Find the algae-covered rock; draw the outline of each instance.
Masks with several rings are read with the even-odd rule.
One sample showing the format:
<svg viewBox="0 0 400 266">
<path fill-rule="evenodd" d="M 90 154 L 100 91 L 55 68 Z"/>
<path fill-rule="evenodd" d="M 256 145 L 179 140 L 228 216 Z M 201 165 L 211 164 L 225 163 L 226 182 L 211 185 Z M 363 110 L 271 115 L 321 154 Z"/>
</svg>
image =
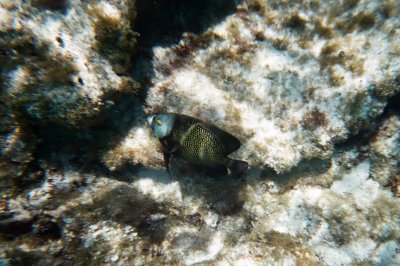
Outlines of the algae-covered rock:
<svg viewBox="0 0 400 266">
<path fill-rule="evenodd" d="M 124 1 L 12 1 L 0 0 L 0 57 L 1 61 L 0 86 L 0 265 L 333 265 L 397 265 L 400 260 L 400 186 L 399 157 L 400 144 L 399 89 L 399 8 L 396 1 L 343 0 L 336 3 L 321 1 L 277 1 L 273 0 L 207 1 L 191 6 L 190 1 Z M 249 161 L 252 167 L 241 177 L 211 175 L 203 169 L 176 158 L 171 158 L 170 176 L 166 171 L 160 146 L 146 122 L 145 113 L 169 111 L 192 115 L 215 124 L 239 138 L 243 145 L 233 158 Z M 137 42 L 141 41 L 132 28 L 135 24 L 135 3 L 146 9 L 136 17 L 148 16 L 137 27 L 153 47 L 140 47 L 149 53 L 133 61 Z M 211 10 L 227 2 L 237 6 L 235 11 L 213 20 L 194 9 L 212 2 L 218 3 Z M 158 34 L 171 30 L 167 23 L 155 31 L 157 22 L 174 15 L 173 26 L 196 19 L 196 31 L 182 34 L 182 29 L 194 29 L 185 24 L 158 43 Z M 138 86 L 131 76 L 130 67 L 149 87 L 149 91 L 135 96 Z M 145 32 L 146 22 L 151 21 L 151 11 L 167 13 L 157 14 Z M 200 25 L 205 19 L 215 24 Z M 121 93 L 125 96 L 116 102 Z"/>
<path fill-rule="evenodd" d="M 291 4 L 272 1 L 244 1 L 235 14 L 198 36 L 188 34 L 174 47 L 154 48 L 154 66 L 156 74 L 147 99 L 148 112 L 160 110 L 184 113 L 200 117 L 224 128 L 240 138 L 245 143 L 236 155 L 258 167 L 268 166 L 279 172 L 287 171 L 302 160 L 315 157 L 326 158 L 332 154 L 334 144 L 340 142 L 370 126 L 372 121 L 383 112 L 388 97 L 399 92 L 398 78 L 399 74 L 399 33 L 395 26 L 400 22 L 394 17 L 383 18 L 377 14 L 382 7 L 378 2 L 358 1 L 354 6 L 343 9 L 339 4 L 332 6 L 326 3 L 313 1 L 306 4 Z M 352 29 L 336 25 L 352 19 Z M 331 13 L 339 9 L 338 14 Z"/>
<path fill-rule="evenodd" d="M 55 4 L 50 1 L 32 1 L 32 3 L 3 1 L 0 6 L 3 19 L 0 29 L 1 67 L 1 98 L 12 111 L 35 122 L 44 123 L 50 122 L 66 126 L 88 126 L 98 123 L 105 108 L 107 100 L 112 100 L 112 96 L 120 92 L 134 92 L 138 87 L 137 83 L 130 87 L 125 85 L 128 77 L 124 76 L 130 67 L 128 62 L 131 58 L 136 40 L 136 36 L 131 29 L 135 14 L 132 1 L 94 2 L 90 4 L 66 1 L 57 1 L 60 5 Z"/>
<path fill-rule="evenodd" d="M 29 165 L 34 158 L 33 154 L 35 150 L 37 142 L 35 135 L 32 131 L 20 122 L 17 119 L 10 111 L 4 102 L 0 101 L 1 104 L 0 109 L 0 117 L 1 121 L 0 126 L 0 189 L 5 197 L 9 192 L 12 193 L 15 188 L 18 189 L 20 182 L 19 177 L 29 172 Z M 30 180 L 34 182 L 36 180 Z"/>
<path fill-rule="evenodd" d="M 139 85 L 128 74 L 133 56 L 137 36 L 132 30 L 135 17 L 134 1 L 113 1 L 109 2 L 95 1 L 81 3 L 76 1 L 5 1 L 0 1 L 0 100 L 1 106 L 0 115 L 2 120 L 0 132 L 1 136 L 1 175 L 6 184 L 12 178 L 23 174 L 28 164 L 32 161 L 37 141 L 32 125 L 42 127 L 51 124 L 66 128 L 87 128 L 101 123 L 104 118 L 104 111 L 111 107 L 121 94 L 132 94 L 138 91 Z"/>
</svg>

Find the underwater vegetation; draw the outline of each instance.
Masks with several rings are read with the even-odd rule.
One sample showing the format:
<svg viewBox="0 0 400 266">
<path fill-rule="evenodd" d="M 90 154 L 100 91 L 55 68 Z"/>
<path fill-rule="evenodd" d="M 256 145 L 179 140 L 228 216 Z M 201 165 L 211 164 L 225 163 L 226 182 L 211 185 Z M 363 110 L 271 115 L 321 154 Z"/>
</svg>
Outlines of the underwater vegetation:
<svg viewBox="0 0 400 266">
<path fill-rule="evenodd" d="M 400 7 L 395 0 L 288 1 L 260 0 L 190 2 L 158 0 L 24 1 L 0 0 L 0 265 L 365 265 L 397 265 L 400 260 L 400 112 L 399 108 L 400 82 Z M 201 167 L 193 166 L 190 161 L 213 166 L 221 165 L 243 175 L 213 175 Z M 179 120 L 167 135 L 170 115 L 153 118 L 151 128 L 146 121 L 146 114 L 187 114 L 190 118 Z M 170 164 L 171 177 L 165 170 L 165 155 L 174 157 Z M 198 129 L 190 133 L 183 124 Z"/>
</svg>

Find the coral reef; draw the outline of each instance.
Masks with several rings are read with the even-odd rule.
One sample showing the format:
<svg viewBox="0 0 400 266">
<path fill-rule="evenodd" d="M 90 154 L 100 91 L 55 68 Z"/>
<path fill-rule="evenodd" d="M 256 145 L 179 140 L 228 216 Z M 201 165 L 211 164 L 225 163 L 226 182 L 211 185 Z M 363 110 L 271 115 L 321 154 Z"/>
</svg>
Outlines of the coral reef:
<svg viewBox="0 0 400 266">
<path fill-rule="evenodd" d="M 239 151 L 238 157 L 247 158 L 255 167 L 268 166 L 279 172 L 287 171 L 302 160 L 315 157 L 326 158 L 332 154 L 334 144 L 343 140 L 369 126 L 371 121 L 382 113 L 387 97 L 379 92 L 381 87 L 398 77 L 399 50 L 398 33 L 395 29 L 399 22 L 396 18 L 384 18 L 374 15 L 381 9 L 381 5 L 367 1 L 347 5 L 347 9 L 333 15 L 328 12 L 327 4 L 320 3 L 317 9 L 314 4 L 277 4 L 266 1 L 248 1 L 239 7 L 237 13 L 199 36 L 189 36 L 174 48 L 155 48 L 155 86 L 151 88 L 147 101 L 149 112 L 160 109 L 199 116 L 231 131 L 244 141 L 244 148 Z M 393 85 L 381 90 L 388 92 L 398 93 L 399 86 Z M 335 25 L 347 21 L 354 29 Z M 390 57 L 391 61 L 377 59 Z M 321 21 L 321 17 L 327 17 L 326 21 Z M 182 55 L 183 49 L 188 54 Z M 332 10 L 340 8 L 335 6 Z"/>
<path fill-rule="evenodd" d="M 3 17 L 0 36 L 2 64 L 1 68 L 2 100 L 6 104 L 13 105 L 13 111 L 20 115 L 42 122 L 46 121 L 69 126 L 86 126 L 95 122 L 94 117 L 98 117 L 112 94 L 124 89 L 128 90 L 133 88 L 122 88 L 121 84 L 128 78 L 120 75 L 129 68 L 114 72 L 112 67 L 119 58 L 110 58 L 107 46 L 113 46 L 120 56 L 128 58 L 133 53 L 132 48 L 135 43 L 135 35 L 130 29 L 130 21 L 124 17 L 134 17 L 134 12 L 127 8 L 123 9 L 124 5 L 131 6 L 130 1 L 117 1 L 113 3 L 81 4 L 65 1 L 32 1 L 32 6 L 28 3 L 11 1 L 2 1 L 1 11 Z M 114 32 L 110 39 L 105 39 L 105 35 L 109 36 L 108 32 Z M 123 13 L 115 4 L 121 5 L 121 10 L 128 10 Z M 59 12 L 59 8 L 66 9 L 65 13 Z M 129 43 L 129 47 L 125 47 L 125 43 Z M 122 65 L 127 62 L 117 62 Z"/>
<path fill-rule="evenodd" d="M 123 1 L 80 3 L 73 1 L 5 1 L 0 2 L 1 21 L 0 26 L 0 59 L 2 63 L 0 67 L 1 139 L 1 150 L 0 167 L 2 187 L 10 185 L 10 180 L 23 174 L 32 160 L 37 140 L 32 126 L 43 126 L 54 124 L 68 128 L 86 128 L 100 123 L 104 117 L 104 113 L 121 94 L 137 92 L 139 85 L 131 77 L 126 75 L 129 70 L 129 61 L 133 55 L 136 35 L 130 28 L 135 16 L 132 1 Z M 119 56 L 112 56 L 113 52 Z"/>
<path fill-rule="evenodd" d="M 187 1 L 96 1 L 16 1 L 0 0 L 0 170 L 0 265 L 331 265 L 395 265 L 400 263 L 400 116 L 399 104 L 400 86 L 400 31 L 399 6 L 393 1 L 342 0 L 336 3 L 316 0 L 303 1 L 248 0 L 238 1 L 206 1 L 202 4 L 191 4 Z M 238 137 L 244 145 L 231 156 L 251 163 L 248 173 L 241 178 L 211 176 L 203 169 L 176 158 L 171 161 L 171 176 L 166 173 L 160 146 L 145 121 L 145 114 L 160 111 L 184 113 L 213 123 Z M 139 45 L 154 45 L 139 50 L 148 54 L 136 58 Z M 144 81 L 149 91 L 140 90 L 136 80 Z M 156 26 L 169 16 L 174 16 L 168 24 Z"/>
<path fill-rule="evenodd" d="M 285 174 L 277 174 L 269 170 L 251 170 L 244 180 L 210 178 L 204 175 L 181 172 L 178 179 L 170 178 L 163 169 L 141 167 L 137 170 L 124 168 L 108 176 L 102 176 L 100 171 L 91 172 L 66 167 L 62 170 L 43 165 L 45 179 L 42 185 L 30 190 L 26 198 L 6 199 L 3 212 L 11 219 L 21 221 L 35 228 L 45 224 L 34 217 L 46 215 L 47 229 L 29 229 L 23 233 L 20 223 L 18 233 L 0 231 L 7 240 L 0 246 L 4 250 L 3 257 L 19 263 L 33 258 L 39 266 L 45 263 L 71 263 L 75 262 L 117 264 L 179 264 L 190 265 L 210 262 L 223 265 L 232 263 L 262 265 L 266 263 L 278 264 L 330 265 L 360 263 L 379 265 L 395 264 L 400 259 L 398 254 L 400 229 L 398 217 L 400 217 L 400 201 L 397 188 L 392 185 L 398 175 L 399 115 L 390 115 L 385 118 L 373 137 L 368 137 L 362 141 L 362 146 L 356 142 L 336 148 L 330 159 L 322 160 L 316 159 L 303 162 Z M 383 166 L 387 180 L 380 180 Z M 44 255 L 38 251 L 39 247 L 50 251 Z M 32 246 L 29 250 L 17 249 L 23 245 Z M 3 219 L 0 224 L 0 230 L 6 225 Z M 62 237 L 57 236 L 61 229 Z M 382 165 L 382 156 L 386 161 Z"/>
</svg>

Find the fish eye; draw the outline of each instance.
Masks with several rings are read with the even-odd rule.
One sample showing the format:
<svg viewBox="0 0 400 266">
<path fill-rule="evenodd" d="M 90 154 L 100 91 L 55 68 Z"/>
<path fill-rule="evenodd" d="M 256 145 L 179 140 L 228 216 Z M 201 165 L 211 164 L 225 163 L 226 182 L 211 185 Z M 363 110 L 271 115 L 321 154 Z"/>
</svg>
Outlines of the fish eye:
<svg viewBox="0 0 400 266">
<path fill-rule="evenodd" d="M 159 125 L 162 125 L 162 121 L 160 119 L 156 119 L 156 123 Z"/>
</svg>

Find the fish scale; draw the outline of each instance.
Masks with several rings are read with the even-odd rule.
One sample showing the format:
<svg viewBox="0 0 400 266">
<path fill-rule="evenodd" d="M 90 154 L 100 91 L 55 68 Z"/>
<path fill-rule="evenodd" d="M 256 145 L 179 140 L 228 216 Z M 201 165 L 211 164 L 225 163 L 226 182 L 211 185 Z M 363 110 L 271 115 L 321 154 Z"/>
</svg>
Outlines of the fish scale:
<svg viewBox="0 0 400 266">
<path fill-rule="evenodd" d="M 178 156 L 179 155 L 191 161 L 198 162 L 202 162 L 202 164 L 216 163 L 220 163 L 225 161 L 226 154 L 224 152 L 224 148 L 220 140 L 214 136 L 211 131 L 199 123 L 194 124 L 192 123 L 184 123 L 176 127 L 174 132 L 171 137 L 170 140 L 180 143 L 180 148 L 176 151 Z"/>
</svg>

